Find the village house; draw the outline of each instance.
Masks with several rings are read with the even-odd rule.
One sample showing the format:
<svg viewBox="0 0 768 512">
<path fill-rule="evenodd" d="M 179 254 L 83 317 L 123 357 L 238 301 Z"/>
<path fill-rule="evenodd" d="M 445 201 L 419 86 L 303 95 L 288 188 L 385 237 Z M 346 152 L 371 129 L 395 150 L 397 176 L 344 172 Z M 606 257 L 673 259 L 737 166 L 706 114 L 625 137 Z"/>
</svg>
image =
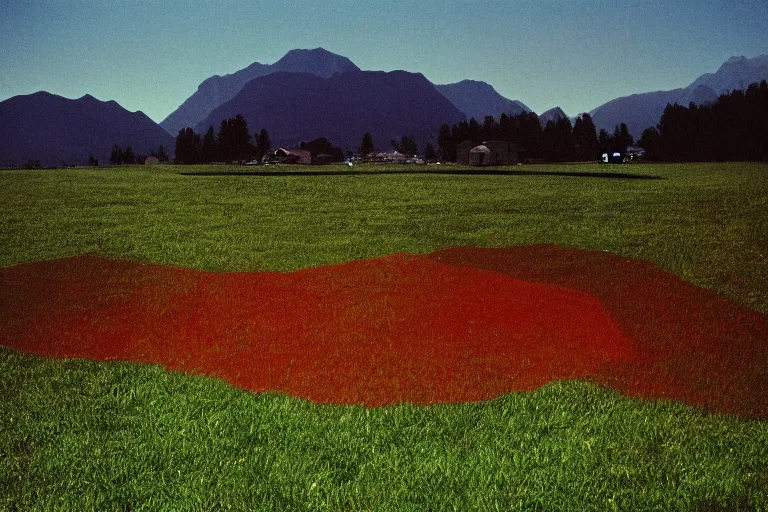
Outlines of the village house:
<svg viewBox="0 0 768 512">
<path fill-rule="evenodd" d="M 311 153 L 308 151 L 296 148 L 285 149 L 281 147 L 276 149 L 273 154 L 273 158 L 269 161 L 276 163 L 283 163 L 305 165 L 312 165 L 311 157 Z"/>
</svg>

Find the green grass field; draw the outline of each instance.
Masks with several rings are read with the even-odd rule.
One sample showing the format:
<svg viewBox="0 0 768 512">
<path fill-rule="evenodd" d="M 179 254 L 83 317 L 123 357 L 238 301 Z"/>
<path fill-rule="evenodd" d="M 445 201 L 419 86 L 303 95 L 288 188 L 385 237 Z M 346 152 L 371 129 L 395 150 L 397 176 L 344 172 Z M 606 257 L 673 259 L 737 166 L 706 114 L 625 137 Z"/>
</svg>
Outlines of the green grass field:
<svg viewBox="0 0 768 512">
<path fill-rule="evenodd" d="M 768 422 L 709 414 L 677 403 L 637 401 L 584 382 L 553 383 L 533 393 L 510 394 L 488 402 L 424 407 L 404 405 L 373 409 L 348 406 L 322 406 L 276 394 L 255 395 L 211 379 L 169 373 L 160 368 L 133 364 L 48 360 L 0 348 L 0 510 L 217 510 L 221 509 L 508 510 L 719 510 L 768 508 Z M 423 253 L 454 245 L 504 246 L 545 242 L 598 250 L 649 260 L 697 285 L 712 289 L 739 305 L 768 314 L 768 165 L 738 164 L 638 165 L 608 169 L 595 165 L 526 166 L 522 168 L 564 175 L 490 176 L 356 174 L 348 176 L 183 176 L 180 172 L 209 170 L 174 166 L 0 172 L 0 266 L 85 253 L 210 270 L 290 270 L 400 252 Z M 655 180 L 578 177 L 569 172 L 618 172 L 660 177 Z"/>
</svg>

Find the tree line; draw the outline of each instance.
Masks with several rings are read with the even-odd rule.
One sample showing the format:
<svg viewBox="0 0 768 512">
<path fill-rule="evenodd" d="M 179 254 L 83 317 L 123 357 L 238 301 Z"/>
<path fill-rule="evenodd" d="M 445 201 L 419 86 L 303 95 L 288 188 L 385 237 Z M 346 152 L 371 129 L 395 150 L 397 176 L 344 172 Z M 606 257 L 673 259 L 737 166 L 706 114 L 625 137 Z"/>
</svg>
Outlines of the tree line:
<svg viewBox="0 0 768 512">
<path fill-rule="evenodd" d="M 393 149 L 402 154 L 408 157 L 419 156 L 419 150 L 418 145 L 414 137 L 404 135 L 399 139 L 391 139 L 390 143 Z M 371 133 L 365 133 L 358 149 L 358 153 L 361 158 L 365 158 L 376 150 Z M 433 161 L 438 159 L 437 151 L 431 142 L 427 142 L 422 156 L 428 161 Z"/>
<path fill-rule="evenodd" d="M 310 152 L 312 164 L 320 164 L 343 161 L 345 156 L 343 150 L 339 147 L 334 146 L 330 141 L 323 137 L 321 137 L 309 142 L 301 142 L 299 148 Z"/>
<path fill-rule="evenodd" d="M 735 90 L 728 94 L 722 95 L 713 103 L 704 105 L 691 104 L 687 107 L 676 104 L 668 104 L 657 126 L 644 130 L 638 144 L 646 150 L 646 159 L 672 161 L 768 161 L 768 82 L 764 81 L 752 84 L 745 90 Z"/>
<path fill-rule="evenodd" d="M 456 161 L 456 147 L 467 139 L 478 145 L 484 141 L 499 140 L 517 143 L 521 148 L 520 154 L 521 160 L 562 161 L 590 161 L 597 160 L 601 152 L 612 150 L 625 151 L 634 141 L 624 122 L 616 126 L 612 135 L 602 128 L 598 134 L 594 122 L 588 113 L 580 114 L 573 123 L 566 117 L 548 121 L 543 128 L 537 114 L 530 112 L 525 112 L 515 115 L 501 114 L 498 121 L 492 116 L 486 116 L 481 125 L 474 118 L 450 126 L 446 124 L 442 125 L 438 134 L 438 147 L 439 157 L 446 161 Z"/>
<path fill-rule="evenodd" d="M 247 123 L 243 116 L 239 114 L 232 118 L 222 120 L 217 134 L 211 125 L 202 137 L 189 127 L 180 130 L 176 138 L 176 162 L 184 164 L 254 160 L 261 161 L 272 150 L 272 144 L 268 131 L 263 128 L 257 133 L 249 134 Z M 321 137 L 309 142 L 301 142 L 299 148 L 309 152 L 313 163 L 324 163 L 344 161 L 344 153 L 341 148 L 335 146 L 325 138 Z"/>
<path fill-rule="evenodd" d="M 737 90 L 721 96 L 713 103 L 705 105 L 690 103 L 688 107 L 668 104 L 656 127 L 646 129 L 637 144 L 646 151 L 646 160 L 691 161 L 768 160 L 768 115 L 768 81 L 752 84 L 745 91 Z M 456 147 L 467 139 L 476 144 L 491 140 L 502 140 L 520 144 L 520 161 L 595 161 L 603 152 L 624 151 L 635 142 L 625 123 L 616 124 L 612 133 L 604 129 L 598 131 L 590 115 L 584 112 L 572 122 L 566 117 L 548 121 L 543 127 L 537 114 L 529 111 L 514 115 L 486 116 L 481 124 L 473 118 L 453 125 L 443 124 L 438 132 L 437 149 L 427 142 L 423 156 L 429 160 L 438 158 L 444 161 L 456 161 Z M 266 129 L 250 137 L 244 117 L 238 116 L 223 121 L 217 136 L 211 126 L 202 138 L 190 128 L 181 129 L 176 139 L 176 161 L 180 163 L 195 163 L 252 159 L 260 159 L 272 148 Z M 322 138 L 301 145 L 312 150 L 313 158 L 319 153 L 332 155 L 334 161 L 343 159 L 343 152 Z M 417 154 L 418 148 L 413 137 L 404 136 L 399 140 L 391 140 L 392 147 L 405 154 Z M 360 156 L 375 151 L 371 133 L 365 133 L 359 148 Z"/>
<path fill-rule="evenodd" d="M 243 116 L 239 114 L 233 118 L 222 120 L 217 135 L 211 125 L 202 137 L 190 127 L 180 129 L 175 142 L 175 159 L 176 163 L 190 164 L 222 161 L 226 162 L 240 160 L 261 159 L 271 148 L 271 142 L 267 130 L 263 129 L 252 136 L 248 131 L 247 123 Z"/>
<path fill-rule="evenodd" d="M 118 145 L 113 145 L 110 156 L 110 163 L 114 165 L 142 163 L 147 157 L 147 155 L 136 155 L 130 145 L 124 149 Z M 169 157 L 163 145 L 161 145 L 156 151 L 154 150 L 150 151 L 150 156 L 157 158 L 159 162 L 169 162 Z M 91 154 L 89 157 L 88 166 L 98 166 L 98 160 Z"/>
</svg>

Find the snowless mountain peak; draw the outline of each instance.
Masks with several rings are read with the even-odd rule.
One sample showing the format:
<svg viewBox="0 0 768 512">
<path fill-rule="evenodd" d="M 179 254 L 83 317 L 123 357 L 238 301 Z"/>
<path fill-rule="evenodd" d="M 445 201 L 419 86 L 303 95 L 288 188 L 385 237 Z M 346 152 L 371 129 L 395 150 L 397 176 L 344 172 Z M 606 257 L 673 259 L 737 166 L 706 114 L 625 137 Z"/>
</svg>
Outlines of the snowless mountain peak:
<svg viewBox="0 0 768 512">
<path fill-rule="evenodd" d="M 45 166 L 69 164 L 85 165 L 91 154 L 102 162 L 108 163 L 112 146 L 116 144 L 122 147 L 131 146 L 136 153 L 147 154 L 162 145 L 169 151 L 173 148 L 174 138 L 140 111 L 130 112 L 113 100 L 101 101 L 89 94 L 76 99 L 70 99 L 46 92 L 42 91 L 32 94 L 13 97 L 0 103 L 0 167 L 19 167 L 32 157 Z"/>
<path fill-rule="evenodd" d="M 539 117 L 540 122 L 544 127 L 548 121 L 552 121 L 556 122 L 562 118 L 568 118 L 564 111 L 558 106 L 557 106 L 550 109 L 543 113 Z"/>
<path fill-rule="evenodd" d="M 687 106 L 691 102 L 701 105 L 715 101 L 719 95 L 726 94 L 734 90 L 746 90 L 750 84 L 768 79 L 768 55 L 760 55 L 753 58 L 742 56 L 732 56 L 722 64 L 716 72 L 703 74 L 686 87 L 667 91 L 659 91 L 633 95 L 617 98 L 595 108 L 591 113 L 597 127 L 609 130 L 620 122 L 626 122 L 631 133 L 638 139 L 645 128 L 655 126 L 658 122 L 667 104 L 677 104 Z"/>
<path fill-rule="evenodd" d="M 435 84 L 434 87 L 445 97 L 455 105 L 464 113 L 467 119 L 473 118 L 478 121 L 482 121 L 486 115 L 497 117 L 502 113 L 517 115 L 523 112 L 530 112 L 529 108 L 517 100 L 509 100 L 498 93 L 493 86 L 485 82 L 466 79 L 459 82 L 448 84 Z"/>
<path fill-rule="evenodd" d="M 213 75 L 202 82 L 195 93 L 191 96 L 176 110 L 159 124 L 171 134 L 176 133 L 181 127 L 194 126 L 214 109 L 235 96 L 250 80 L 278 72 L 308 73 L 322 77 L 330 77 L 336 74 L 360 70 L 357 66 L 345 57 L 332 53 L 320 47 L 311 50 L 299 49 L 290 50 L 274 64 L 263 64 L 255 62 L 243 69 L 227 75 Z"/>
</svg>

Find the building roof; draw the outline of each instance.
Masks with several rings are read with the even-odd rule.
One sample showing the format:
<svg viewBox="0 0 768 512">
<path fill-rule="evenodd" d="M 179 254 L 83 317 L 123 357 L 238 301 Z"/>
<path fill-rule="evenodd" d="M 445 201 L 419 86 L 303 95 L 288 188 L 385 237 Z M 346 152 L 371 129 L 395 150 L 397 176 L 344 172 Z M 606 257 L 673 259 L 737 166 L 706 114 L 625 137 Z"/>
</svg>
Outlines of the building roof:
<svg viewBox="0 0 768 512">
<path fill-rule="evenodd" d="M 310 158 L 311 156 L 310 151 L 305 150 L 297 148 L 284 148 L 280 147 L 275 150 L 275 154 L 277 155 L 278 151 L 282 151 L 286 156 L 295 156 L 301 158 Z"/>
<path fill-rule="evenodd" d="M 407 159 L 406 155 L 397 151 L 393 149 L 387 151 L 379 152 L 375 153 L 376 157 L 382 159 Z"/>
</svg>

